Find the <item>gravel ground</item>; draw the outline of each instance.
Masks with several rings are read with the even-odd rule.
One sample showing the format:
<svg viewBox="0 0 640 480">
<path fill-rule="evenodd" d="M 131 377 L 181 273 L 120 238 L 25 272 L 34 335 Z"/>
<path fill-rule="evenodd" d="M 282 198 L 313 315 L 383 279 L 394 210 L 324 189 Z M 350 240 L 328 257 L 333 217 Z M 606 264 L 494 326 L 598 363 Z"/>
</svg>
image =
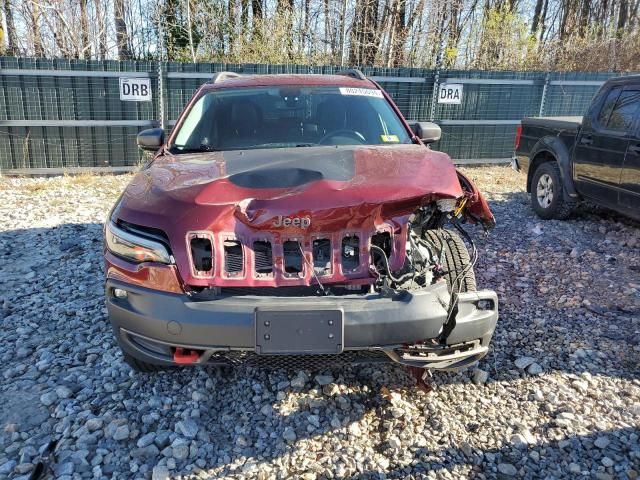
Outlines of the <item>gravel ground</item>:
<svg viewBox="0 0 640 480">
<path fill-rule="evenodd" d="M 100 226 L 129 177 L 66 177 L 50 179 L 0 179 L 0 359 L 2 363 L 0 402 L 0 477 L 28 477 L 48 441 L 58 439 L 53 475 L 57 478 L 370 478 L 636 478 L 640 470 L 640 225 L 602 209 L 586 208 L 567 222 L 542 222 L 532 214 L 522 189 L 524 179 L 505 167 L 466 169 L 488 195 L 499 225 L 486 240 L 476 231 L 481 257 L 476 272 L 480 286 L 498 290 L 502 309 L 491 352 L 474 371 L 434 375 L 431 393 L 420 390 L 405 369 L 394 365 L 311 372 L 194 369 L 151 376 L 131 373 L 114 343 L 103 304 Z"/>
</svg>

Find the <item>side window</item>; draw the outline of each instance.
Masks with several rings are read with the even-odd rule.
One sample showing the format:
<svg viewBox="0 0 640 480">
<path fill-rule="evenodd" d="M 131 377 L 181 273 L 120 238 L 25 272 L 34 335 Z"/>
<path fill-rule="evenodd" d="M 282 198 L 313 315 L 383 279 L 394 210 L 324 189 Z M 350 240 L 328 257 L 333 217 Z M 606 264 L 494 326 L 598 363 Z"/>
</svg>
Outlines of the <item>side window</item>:
<svg viewBox="0 0 640 480">
<path fill-rule="evenodd" d="M 616 103 L 614 108 L 609 117 L 607 124 L 607 129 L 626 132 L 631 132 L 633 128 L 635 119 L 636 119 L 640 108 L 640 90 L 624 90 L 621 93 Z"/>
<path fill-rule="evenodd" d="M 606 127 L 610 116 L 616 102 L 622 90 L 622 87 L 615 87 L 609 91 L 602 106 L 597 118 L 597 123 L 602 127 Z"/>
</svg>

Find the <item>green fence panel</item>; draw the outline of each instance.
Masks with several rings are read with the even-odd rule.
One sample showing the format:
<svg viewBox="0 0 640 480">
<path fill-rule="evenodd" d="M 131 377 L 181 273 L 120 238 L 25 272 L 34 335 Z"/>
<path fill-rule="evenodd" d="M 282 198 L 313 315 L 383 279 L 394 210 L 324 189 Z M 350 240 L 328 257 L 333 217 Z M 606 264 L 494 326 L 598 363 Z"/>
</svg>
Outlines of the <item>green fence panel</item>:
<svg viewBox="0 0 640 480">
<path fill-rule="evenodd" d="M 144 155 L 136 147 L 135 137 L 140 130 L 161 124 L 170 129 L 194 92 L 216 72 L 231 71 L 247 74 L 307 73 L 336 74 L 345 68 L 333 65 L 318 66 L 262 64 L 202 63 L 191 64 L 174 62 L 55 59 L 0 57 L 0 170 L 77 167 L 130 166 L 139 164 Z M 511 157 L 516 126 L 523 116 L 582 115 L 602 83 L 616 73 L 498 72 L 371 67 L 362 67 L 363 74 L 375 79 L 389 94 L 407 119 L 419 121 L 434 120 L 442 126 L 442 139 L 433 146 L 455 159 L 506 159 Z M 128 77 L 139 75 L 151 79 L 152 102 L 120 101 L 118 73 L 125 72 Z M 463 97 L 460 105 L 438 104 L 436 88 L 445 81 L 463 83 Z"/>
</svg>

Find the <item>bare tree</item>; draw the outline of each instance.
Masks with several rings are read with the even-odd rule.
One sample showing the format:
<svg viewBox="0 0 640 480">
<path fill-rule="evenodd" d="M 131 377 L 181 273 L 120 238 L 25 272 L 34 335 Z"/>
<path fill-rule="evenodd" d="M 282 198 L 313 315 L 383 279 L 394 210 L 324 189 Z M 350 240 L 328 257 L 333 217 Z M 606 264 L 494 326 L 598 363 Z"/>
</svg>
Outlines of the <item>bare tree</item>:
<svg viewBox="0 0 640 480">
<path fill-rule="evenodd" d="M 116 36 L 116 40 L 119 59 L 126 60 L 131 58 L 131 53 L 129 47 L 129 39 L 127 31 L 127 25 L 125 19 L 125 13 L 124 0 L 113 0 L 114 10 L 114 19 Z"/>
</svg>

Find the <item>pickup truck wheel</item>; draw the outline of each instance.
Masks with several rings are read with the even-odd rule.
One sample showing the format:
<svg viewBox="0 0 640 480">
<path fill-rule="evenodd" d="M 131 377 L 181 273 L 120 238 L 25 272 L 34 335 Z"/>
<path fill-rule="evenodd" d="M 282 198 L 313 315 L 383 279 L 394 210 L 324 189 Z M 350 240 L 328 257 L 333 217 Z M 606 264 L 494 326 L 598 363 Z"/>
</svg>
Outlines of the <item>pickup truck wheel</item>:
<svg viewBox="0 0 640 480">
<path fill-rule="evenodd" d="M 567 218 L 571 213 L 575 205 L 573 202 L 567 202 L 564 198 L 562 183 L 559 167 L 556 162 L 546 162 L 539 165 L 536 169 L 533 176 L 531 186 L 531 204 L 533 209 L 540 218 L 545 219 L 555 219 L 562 220 Z"/>
<path fill-rule="evenodd" d="M 123 352 L 125 362 L 135 371 L 141 373 L 155 373 L 160 372 L 166 370 L 166 368 L 162 366 L 143 362 L 128 354 Z"/>
<path fill-rule="evenodd" d="M 476 281 L 473 267 L 470 263 L 470 257 L 466 246 L 463 240 L 456 232 L 444 229 L 428 230 L 425 233 L 426 238 L 438 251 L 443 253 L 443 267 L 446 273 L 445 278 L 450 292 L 455 281 L 459 287 L 458 292 L 476 291 Z"/>
</svg>

